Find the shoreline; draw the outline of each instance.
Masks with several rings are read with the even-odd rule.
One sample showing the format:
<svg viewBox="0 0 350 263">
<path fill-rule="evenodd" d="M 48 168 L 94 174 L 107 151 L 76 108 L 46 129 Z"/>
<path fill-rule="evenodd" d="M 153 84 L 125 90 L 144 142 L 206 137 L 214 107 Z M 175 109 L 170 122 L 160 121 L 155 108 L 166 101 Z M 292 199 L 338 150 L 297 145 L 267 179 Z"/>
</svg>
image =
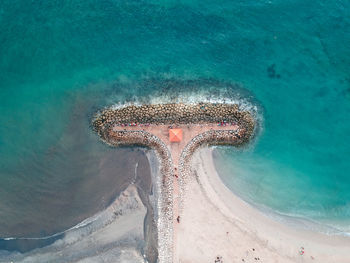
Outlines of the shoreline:
<svg viewBox="0 0 350 263">
<path fill-rule="evenodd" d="M 233 260 L 251 262 L 248 260 L 267 262 L 347 262 L 350 257 L 350 238 L 342 236 L 331 236 L 306 230 L 295 229 L 271 218 L 258 209 L 248 204 L 233 193 L 224 185 L 216 171 L 211 150 L 201 148 L 193 155 L 191 175 L 188 180 L 188 187 L 191 191 L 186 190 L 185 195 L 182 214 L 182 221 L 178 226 L 178 241 L 175 251 L 175 262 L 202 262 L 210 260 L 215 260 L 216 256 L 222 257 L 222 261 Z M 214 221 L 211 217 L 217 218 Z"/>
<path fill-rule="evenodd" d="M 288 226 L 294 229 L 298 229 L 302 231 L 306 230 L 307 231 L 313 232 L 328 236 L 337 236 L 346 238 L 350 238 L 350 232 L 338 228 L 331 223 L 334 221 L 329 221 L 326 223 L 312 219 L 302 215 L 294 214 L 283 213 L 273 209 L 265 205 L 261 205 L 257 203 L 246 201 L 241 196 L 237 194 L 228 187 L 226 185 L 220 176 L 216 168 L 215 159 L 215 148 L 211 149 L 212 154 L 211 158 L 215 169 L 215 173 L 220 181 L 229 191 L 243 202 L 247 204 L 272 220 Z"/>
<path fill-rule="evenodd" d="M 135 184 L 130 184 L 114 201 L 109 207 L 93 216 L 84 220 L 74 227 L 66 231 L 62 238 L 47 246 L 35 249 L 25 253 L 5 251 L 0 252 L 0 262 L 60 262 L 63 256 L 67 262 L 94 262 L 101 258 L 113 258 L 125 262 L 135 262 L 144 263 L 144 257 L 139 249 L 144 243 L 144 231 L 143 224 L 147 212 L 147 208 L 142 202 Z"/>
</svg>

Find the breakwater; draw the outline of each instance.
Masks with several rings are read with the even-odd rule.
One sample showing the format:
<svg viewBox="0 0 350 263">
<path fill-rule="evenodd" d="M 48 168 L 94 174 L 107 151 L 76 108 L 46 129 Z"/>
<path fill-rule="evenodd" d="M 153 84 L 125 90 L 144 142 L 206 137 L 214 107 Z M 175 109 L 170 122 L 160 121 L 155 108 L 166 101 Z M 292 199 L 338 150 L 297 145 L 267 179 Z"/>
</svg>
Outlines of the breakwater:
<svg viewBox="0 0 350 263">
<path fill-rule="evenodd" d="M 115 109 L 112 108 L 103 110 L 93 121 L 93 126 L 96 131 L 100 133 L 105 130 L 115 125 L 119 126 L 138 125 L 146 125 L 157 124 L 155 125 L 167 124 L 171 125 L 213 123 L 235 123 L 241 127 L 244 127 L 247 133 L 250 134 L 254 133 L 255 121 L 250 112 L 241 110 L 237 104 L 215 103 L 210 103 L 204 102 L 193 104 L 176 103 L 160 104 L 132 105 Z"/>
<path fill-rule="evenodd" d="M 169 103 L 171 104 L 142 105 L 138 106 L 132 105 L 119 108 L 106 109 L 99 113 L 93 121 L 92 125 L 103 141 L 112 146 L 134 145 L 151 148 L 155 150 L 160 166 L 160 175 L 154 183 L 158 195 L 156 211 L 158 254 L 158 261 L 164 263 L 173 262 L 174 238 L 174 219 L 181 214 L 182 206 L 186 190 L 186 180 L 192 174 L 190 163 L 192 155 L 199 147 L 207 145 L 225 145 L 242 146 L 250 140 L 255 130 L 256 122 L 252 114 L 248 111 L 242 111 L 237 104 L 214 103 L 180 104 Z M 182 128 L 186 136 L 182 141 L 172 144 L 168 137 L 168 129 L 173 127 Z M 173 191 L 177 192 L 176 198 Z"/>
</svg>

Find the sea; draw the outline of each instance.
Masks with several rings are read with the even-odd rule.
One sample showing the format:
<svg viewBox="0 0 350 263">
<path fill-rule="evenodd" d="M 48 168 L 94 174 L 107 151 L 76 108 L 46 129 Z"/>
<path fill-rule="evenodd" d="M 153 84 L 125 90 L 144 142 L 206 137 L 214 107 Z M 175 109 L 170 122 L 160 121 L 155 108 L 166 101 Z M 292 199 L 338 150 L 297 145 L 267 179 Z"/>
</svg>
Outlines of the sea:
<svg viewBox="0 0 350 263">
<path fill-rule="evenodd" d="M 139 0 L 92 0 L 50 1 L 1 0 L 0 6 L 0 249 L 17 249 L 7 245 L 5 241 L 12 238 L 41 238 L 63 232 L 106 208 L 133 181 L 135 164 L 145 159 L 144 151 L 133 148 L 114 149 L 103 144 L 91 128 L 91 120 L 97 112 L 105 107 L 133 103 L 204 100 L 235 101 L 243 108 L 253 110 L 259 123 L 254 140 L 244 148 L 218 147 L 215 151 L 215 163 L 220 176 L 227 187 L 247 202 L 281 218 L 288 217 L 312 222 L 329 234 L 350 234 L 350 2 L 346 0 L 236 0 L 232 1 L 184 0 L 147 1 Z"/>
</svg>

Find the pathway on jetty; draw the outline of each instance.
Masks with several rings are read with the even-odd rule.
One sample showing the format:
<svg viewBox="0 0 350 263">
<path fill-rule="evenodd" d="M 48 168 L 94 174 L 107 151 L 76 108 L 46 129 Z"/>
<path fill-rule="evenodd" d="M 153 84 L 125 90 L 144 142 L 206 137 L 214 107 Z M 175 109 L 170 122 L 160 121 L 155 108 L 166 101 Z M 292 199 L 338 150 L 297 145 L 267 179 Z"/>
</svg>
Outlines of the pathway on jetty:
<svg viewBox="0 0 350 263">
<path fill-rule="evenodd" d="M 166 263 L 174 261 L 177 228 L 181 217 L 182 200 L 186 191 L 186 179 L 190 174 L 190 162 L 193 152 L 202 145 L 215 145 L 222 144 L 239 146 L 249 141 L 254 130 L 255 122 L 249 112 L 240 111 L 236 105 L 202 103 L 195 105 L 174 104 L 134 106 L 129 106 L 124 108 L 104 111 L 94 122 L 94 127 L 105 142 L 113 146 L 126 145 L 139 145 L 152 148 L 156 151 L 160 165 L 160 175 L 158 187 L 158 218 L 157 222 L 158 232 L 158 246 L 159 262 Z M 171 140 L 169 132 L 174 129 L 181 129 L 182 135 L 176 143 Z M 140 116 L 147 112 L 146 121 Z"/>
</svg>

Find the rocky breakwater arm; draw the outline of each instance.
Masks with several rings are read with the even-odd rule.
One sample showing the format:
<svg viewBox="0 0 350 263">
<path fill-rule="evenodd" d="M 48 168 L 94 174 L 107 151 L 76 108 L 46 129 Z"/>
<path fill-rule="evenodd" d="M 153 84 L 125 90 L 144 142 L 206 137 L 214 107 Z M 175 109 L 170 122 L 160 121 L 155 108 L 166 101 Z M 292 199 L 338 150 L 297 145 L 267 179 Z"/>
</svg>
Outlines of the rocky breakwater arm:
<svg viewBox="0 0 350 263">
<path fill-rule="evenodd" d="M 99 133 L 114 126 L 127 126 L 131 124 L 154 124 L 158 125 L 160 124 L 171 125 L 176 124 L 178 125 L 218 123 L 234 123 L 245 128 L 247 132 L 253 133 L 255 122 L 252 114 L 248 111 L 241 110 L 237 104 L 213 103 L 198 103 L 196 104 L 172 103 L 166 104 L 153 104 L 137 106 L 133 105 L 115 109 L 105 109 L 97 116 L 93 122 L 94 129 Z"/>
</svg>

